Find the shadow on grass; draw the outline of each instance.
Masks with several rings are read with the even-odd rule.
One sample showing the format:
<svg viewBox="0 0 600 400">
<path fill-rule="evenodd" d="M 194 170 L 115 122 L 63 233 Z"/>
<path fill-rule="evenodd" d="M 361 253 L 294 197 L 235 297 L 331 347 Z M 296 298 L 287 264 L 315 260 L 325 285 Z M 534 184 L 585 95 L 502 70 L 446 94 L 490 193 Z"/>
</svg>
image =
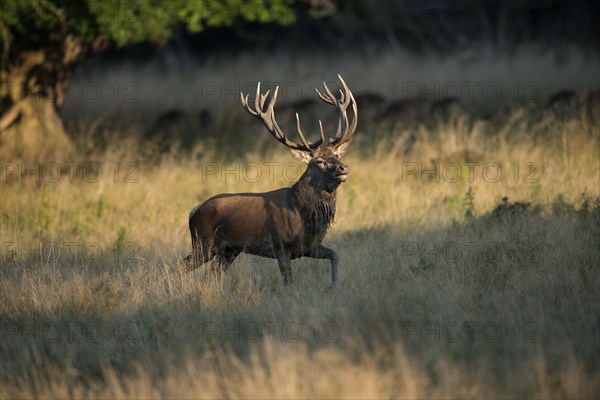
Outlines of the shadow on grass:
<svg viewBox="0 0 600 400">
<path fill-rule="evenodd" d="M 221 281 L 213 279 L 204 271 L 183 276 L 172 262 L 141 262 L 134 268 L 124 269 L 105 259 L 94 266 L 73 266 L 3 262 L 1 277 L 3 288 L 13 287 L 17 297 L 4 293 L 0 315 L 1 382 L 32 382 L 41 370 L 56 368 L 70 371 L 83 384 L 103 383 L 107 367 L 123 375 L 134 374 L 140 364 L 157 379 L 169 374 L 169 367 L 190 356 L 199 358 L 213 350 L 233 351 L 244 359 L 258 342 L 273 341 L 292 346 L 304 343 L 312 350 L 332 346 L 352 352 L 352 343 L 360 342 L 372 352 L 403 344 L 408 356 L 427 364 L 444 357 L 464 367 L 489 366 L 500 378 L 516 368 L 526 371 L 541 351 L 552 373 L 558 373 L 566 358 L 572 356 L 588 371 L 598 370 L 598 309 L 600 221 L 600 202 L 585 198 L 577 207 L 558 201 L 550 211 L 506 200 L 491 213 L 478 217 L 467 212 L 467 221 L 432 230 L 389 225 L 331 235 L 330 242 L 341 255 L 340 280 L 336 292 L 329 298 L 322 295 L 330 273 L 327 263 L 304 260 L 294 262 L 295 289 L 283 288 L 274 262 L 244 256 Z"/>
</svg>

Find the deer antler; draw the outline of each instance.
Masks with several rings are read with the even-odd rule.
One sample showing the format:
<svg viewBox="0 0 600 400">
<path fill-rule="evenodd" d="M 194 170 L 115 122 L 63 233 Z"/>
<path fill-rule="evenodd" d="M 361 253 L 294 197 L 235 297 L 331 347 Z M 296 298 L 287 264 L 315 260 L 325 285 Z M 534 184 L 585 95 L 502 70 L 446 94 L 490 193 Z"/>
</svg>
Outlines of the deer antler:
<svg viewBox="0 0 600 400">
<path fill-rule="evenodd" d="M 241 102 L 245 110 L 250 114 L 257 118 L 261 119 L 263 123 L 270 133 L 281 143 L 289 148 L 305 152 L 313 155 L 316 149 L 322 144 L 324 139 L 323 132 L 321 126 L 321 139 L 314 143 L 309 142 L 304 136 L 301 129 L 299 116 L 296 113 L 297 127 L 297 131 L 301 144 L 295 143 L 287 138 L 279 126 L 275 117 L 274 108 L 278 93 L 279 86 L 276 87 L 272 96 L 266 109 L 265 108 L 265 102 L 270 92 L 269 90 L 264 94 L 260 94 L 260 81 L 257 86 L 254 110 L 249 107 L 248 96 L 241 93 Z"/>
<path fill-rule="evenodd" d="M 343 92 L 340 88 L 340 99 L 338 100 L 330 91 L 325 82 L 323 83 L 326 94 L 322 94 L 316 87 L 315 89 L 320 99 L 327 103 L 335 106 L 338 112 L 339 121 L 336 136 L 329 140 L 328 147 L 335 149 L 348 142 L 349 142 L 355 130 L 356 130 L 358 115 L 356 102 L 351 92 L 342 77 L 338 73 L 338 77 L 342 84 Z M 346 110 L 351 103 L 354 115 L 354 117 L 350 125 Z"/>
<path fill-rule="evenodd" d="M 320 133 L 320 139 L 313 143 L 307 140 L 304 135 L 301 128 L 299 115 L 296 112 L 296 125 L 297 133 L 301 143 L 296 143 L 288 139 L 279 126 L 275 117 L 274 108 L 277 98 L 279 86 L 275 87 L 273 94 L 267 106 L 265 107 L 270 91 L 260 94 L 260 81 L 257 86 L 256 94 L 254 102 L 254 109 L 250 108 L 248 99 L 249 95 L 240 94 L 243 107 L 251 115 L 261 120 L 270 133 L 280 142 L 292 150 L 297 150 L 305 153 L 311 156 L 315 155 L 318 148 L 325 141 L 322 123 L 319 119 Z M 342 85 L 339 99 L 336 98 L 329 89 L 325 82 L 323 83 L 326 94 L 322 94 L 318 89 L 315 89 L 321 100 L 336 107 L 339 119 L 336 135 L 328 141 L 327 147 L 340 157 L 344 154 L 348 146 L 350 140 L 357 126 L 357 122 L 358 114 L 356 102 L 351 92 L 342 77 L 338 75 Z M 351 104 L 354 116 L 350 124 L 347 114 L 347 109 Z M 305 157 L 301 157 L 303 161 L 308 162 Z"/>
</svg>

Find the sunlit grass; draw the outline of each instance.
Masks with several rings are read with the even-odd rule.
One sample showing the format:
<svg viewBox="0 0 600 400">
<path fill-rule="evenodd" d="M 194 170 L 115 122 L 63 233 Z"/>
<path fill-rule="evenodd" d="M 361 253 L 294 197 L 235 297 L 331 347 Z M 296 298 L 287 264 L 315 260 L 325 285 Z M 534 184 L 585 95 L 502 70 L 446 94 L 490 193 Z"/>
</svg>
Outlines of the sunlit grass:
<svg viewBox="0 0 600 400">
<path fill-rule="evenodd" d="M 595 397 L 598 392 L 598 291 L 600 276 L 599 131 L 583 118 L 562 121 L 549 116 L 538 122 L 513 119 L 498 125 L 461 116 L 448 122 L 384 132 L 385 127 L 363 126 L 344 161 L 351 167 L 350 179 L 339 188 L 336 222 L 325 240 L 340 254 L 339 286 L 331 298 L 322 295 L 329 277 L 327 262 L 305 259 L 293 261 L 294 289 L 284 289 L 275 261 L 241 255 L 221 282 L 209 274 L 206 267 L 186 276 L 177 269 L 177 261 L 191 252 L 186 215 L 198 203 L 221 192 L 264 191 L 291 185 L 299 169 L 282 146 L 251 147 L 242 158 L 224 157 L 209 145 L 149 159 L 140 144 L 111 141 L 105 151 L 85 159 L 61 160 L 62 178 L 55 182 L 45 174 L 3 175 L 1 201 L 2 267 L 0 271 L 1 372 L 2 397 L 18 397 L 259 397 L 434 398 L 447 397 Z M 103 174 L 97 179 L 80 166 L 69 181 L 68 162 L 91 163 Z M 244 135 L 267 135 L 257 129 Z"/>
</svg>

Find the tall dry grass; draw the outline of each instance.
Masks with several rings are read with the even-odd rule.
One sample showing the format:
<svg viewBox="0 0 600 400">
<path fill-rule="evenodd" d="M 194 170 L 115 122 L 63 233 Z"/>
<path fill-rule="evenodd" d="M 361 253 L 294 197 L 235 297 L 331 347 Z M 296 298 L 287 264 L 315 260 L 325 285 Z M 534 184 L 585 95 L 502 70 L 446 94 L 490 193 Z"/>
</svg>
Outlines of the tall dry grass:
<svg viewBox="0 0 600 400">
<path fill-rule="evenodd" d="M 218 192 L 265 191 L 290 184 L 298 170 L 281 146 L 244 147 L 244 157 L 224 159 L 208 142 L 191 152 L 175 151 L 150 161 L 143 142 L 108 141 L 104 151 L 79 160 L 60 160 L 63 176 L 55 182 L 48 169 L 22 176 L 24 164 L 12 175 L 3 170 L 1 202 L 2 265 L 0 269 L 1 398 L 64 397 L 327 398 L 425 398 L 488 397 L 593 398 L 598 392 L 600 252 L 599 129 L 584 118 L 559 119 L 550 115 L 535 121 L 517 113 L 500 125 L 464 117 L 411 129 L 370 126 L 361 128 L 345 161 L 351 167 L 350 179 L 339 189 L 336 222 L 325 241 L 341 255 L 339 285 L 331 298 L 323 295 L 329 268 L 326 262 L 304 259 L 293 262 L 294 289 L 283 288 L 275 261 L 241 255 L 221 281 L 212 277 L 205 268 L 188 275 L 180 273 L 176 262 L 190 251 L 186 215 L 195 204 Z M 103 172 L 97 182 L 91 168 L 86 180 L 86 161 Z M 80 162 L 71 182 L 65 162 Z M 268 135 L 258 129 L 246 135 Z M 260 180 L 252 171 L 261 170 Z"/>
</svg>

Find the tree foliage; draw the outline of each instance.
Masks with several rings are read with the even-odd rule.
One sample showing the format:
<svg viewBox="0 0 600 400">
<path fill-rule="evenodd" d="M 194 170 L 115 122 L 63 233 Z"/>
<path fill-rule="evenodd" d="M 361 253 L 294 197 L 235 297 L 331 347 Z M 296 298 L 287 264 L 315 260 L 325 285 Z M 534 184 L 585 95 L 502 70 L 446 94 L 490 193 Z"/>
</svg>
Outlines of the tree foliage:
<svg viewBox="0 0 600 400">
<path fill-rule="evenodd" d="M 0 16 L 0 33 L 2 37 L 2 55 L 7 57 L 16 36 L 26 35 L 32 31 L 60 30 L 64 34 L 69 34 L 79 38 L 88 44 L 101 35 L 106 35 L 121 47 L 147 40 L 161 43 L 168 39 L 175 25 L 182 24 L 189 32 L 198 32 L 207 27 L 229 26 L 239 19 L 264 23 L 276 23 L 286 25 L 294 23 L 293 0 L 166 0 L 4 0 L 2 4 L 2 12 Z"/>
</svg>

